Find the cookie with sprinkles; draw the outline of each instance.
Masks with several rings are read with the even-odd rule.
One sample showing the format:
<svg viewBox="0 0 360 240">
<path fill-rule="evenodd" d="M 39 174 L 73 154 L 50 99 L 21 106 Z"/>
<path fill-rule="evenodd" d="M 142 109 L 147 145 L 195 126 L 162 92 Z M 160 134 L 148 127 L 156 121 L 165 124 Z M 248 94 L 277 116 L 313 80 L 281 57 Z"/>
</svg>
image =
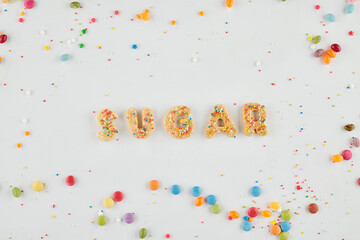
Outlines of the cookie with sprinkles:
<svg viewBox="0 0 360 240">
<path fill-rule="evenodd" d="M 256 133 L 261 136 L 266 136 L 268 133 L 268 129 L 265 122 L 267 118 L 267 114 L 265 108 L 265 106 L 257 103 L 246 103 L 242 108 L 243 120 L 243 124 L 244 134 L 248 136 L 252 136 L 255 132 Z"/>
<path fill-rule="evenodd" d="M 171 108 L 169 112 L 165 115 L 164 122 L 165 130 L 172 136 L 179 139 L 183 139 L 191 136 L 193 132 L 194 128 L 194 124 L 192 118 L 192 109 L 186 106 L 174 106 L 176 107 Z"/>
<path fill-rule="evenodd" d="M 133 108 L 129 108 L 127 112 L 128 126 L 130 132 L 133 136 L 137 138 L 142 139 L 146 138 L 151 135 L 154 129 L 154 122 L 153 113 L 151 109 L 149 108 L 144 108 L 142 111 L 142 117 L 141 121 L 138 121 L 138 116 L 136 110 Z"/>
<path fill-rule="evenodd" d="M 207 138 L 211 138 L 215 136 L 216 133 L 221 132 L 225 133 L 230 137 L 235 137 L 237 133 L 237 129 L 230 116 L 225 106 L 220 104 L 219 104 L 214 107 L 214 111 L 211 113 L 208 124 L 205 131 L 205 135 Z"/>
<path fill-rule="evenodd" d="M 109 141 L 113 139 L 116 135 L 118 131 L 115 124 L 114 125 L 113 120 L 117 119 L 118 117 L 117 113 L 112 110 L 108 109 L 104 109 L 97 113 L 96 118 L 97 124 L 104 130 L 97 133 L 97 137 L 102 140 L 105 141 Z"/>
</svg>

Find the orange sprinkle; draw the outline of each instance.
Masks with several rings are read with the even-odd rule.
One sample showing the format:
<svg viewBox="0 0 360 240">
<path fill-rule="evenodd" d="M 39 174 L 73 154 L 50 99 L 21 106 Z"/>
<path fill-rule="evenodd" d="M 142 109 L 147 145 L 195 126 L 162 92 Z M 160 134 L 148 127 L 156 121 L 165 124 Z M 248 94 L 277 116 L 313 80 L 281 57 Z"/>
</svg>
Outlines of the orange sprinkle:
<svg viewBox="0 0 360 240">
<path fill-rule="evenodd" d="M 204 16 L 204 12 L 202 11 L 200 11 L 199 14 L 200 16 Z"/>
<path fill-rule="evenodd" d="M 2 62 L 2 58 L 0 56 L 0 62 Z"/>
<path fill-rule="evenodd" d="M 30 132 L 28 131 L 26 131 L 24 132 L 25 136 L 29 136 L 30 134 Z"/>
<path fill-rule="evenodd" d="M 174 20 L 172 20 L 171 23 L 172 25 L 176 25 L 176 21 Z"/>
<path fill-rule="evenodd" d="M 146 21 L 150 20 L 150 13 L 148 9 L 145 9 L 143 13 L 139 14 L 136 15 L 137 19 L 143 20 Z"/>
<path fill-rule="evenodd" d="M 21 143 L 17 143 L 16 146 L 17 148 L 21 148 L 22 146 L 22 144 Z"/>
<path fill-rule="evenodd" d="M 20 14 L 20 16 L 24 16 L 25 14 L 25 12 L 23 10 Z"/>
<path fill-rule="evenodd" d="M 233 6 L 234 1 L 232 0 L 226 0 L 226 5 L 229 9 L 230 8 Z"/>
</svg>

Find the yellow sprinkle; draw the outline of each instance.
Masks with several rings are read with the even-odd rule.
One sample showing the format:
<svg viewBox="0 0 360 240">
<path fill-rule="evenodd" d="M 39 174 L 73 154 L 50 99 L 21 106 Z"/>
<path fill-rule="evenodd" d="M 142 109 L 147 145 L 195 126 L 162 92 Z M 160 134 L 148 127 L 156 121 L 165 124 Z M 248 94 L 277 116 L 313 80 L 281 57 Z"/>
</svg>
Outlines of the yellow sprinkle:
<svg viewBox="0 0 360 240">
<path fill-rule="evenodd" d="M 309 36 L 308 39 L 310 41 L 312 41 L 313 37 L 311 36 Z"/>
<path fill-rule="evenodd" d="M 274 220 L 273 220 L 271 221 L 271 225 L 273 225 L 277 222 Z"/>
<path fill-rule="evenodd" d="M 46 51 L 50 49 L 50 48 L 47 44 L 45 47 L 44 45 L 44 50 L 46 50 Z"/>
</svg>

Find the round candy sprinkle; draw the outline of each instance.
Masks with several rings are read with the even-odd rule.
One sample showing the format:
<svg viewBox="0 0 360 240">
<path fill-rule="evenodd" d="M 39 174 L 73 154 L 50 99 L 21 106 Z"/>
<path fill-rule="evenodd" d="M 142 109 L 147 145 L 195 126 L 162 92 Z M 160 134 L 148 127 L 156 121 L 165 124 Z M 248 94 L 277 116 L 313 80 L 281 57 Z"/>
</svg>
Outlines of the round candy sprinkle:
<svg viewBox="0 0 360 240">
<path fill-rule="evenodd" d="M 289 238 L 289 233 L 287 232 L 282 232 L 279 236 L 279 240 L 288 240 Z"/>
<path fill-rule="evenodd" d="M 264 217 L 271 217 L 272 215 L 271 211 L 267 210 L 265 210 L 261 212 L 261 215 Z"/>
<path fill-rule="evenodd" d="M 332 161 L 335 162 L 339 162 L 343 161 L 343 156 L 338 154 L 332 156 Z"/>
<path fill-rule="evenodd" d="M 103 206 L 108 209 L 113 207 L 115 203 L 114 204 L 114 200 L 111 198 L 105 198 L 103 201 Z"/>
<path fill-rule="evenodd" d="M 234 219 L 238 219 L 240 216 L 240 214 L 236 211 L 230 211 L 229 216 Z"/>
<path fill-rule="evenodd" d="M 69 60 L 70 59 L 70 55 L 68 54 L 64 54 L 60 56 L 59 59 L 60 61 L 64 62 Z"/>
<path fill-rule="evenodd" d="M 197 207 L 202 205 L 204 202 L 204 198 L 200 196 L 201 197 L 196 198 L 195 202 L 195 206 L 197 206 Z"/>
<path fill-rule="evenodd" d="M 325 19 L 330 22 L 335 22 L 336 20 L 336 18 L 334 14 L 330 13 L 329 13 L 325 15 Z"/>
<path fill-rule="evenodd" d="M 35 181 L 32 185 L 32 189 L 37 192 L 39 192 L 43 190 L 44 186 L 44 184 L 40 181 Z"/>
<path fill-rule="evenodd" d="M 278 202 L 271 202 L 269 206 L 271 207 L 269 208 L 276 209 L 280 209 L 280 203 Z"/>
<path fill-rule="evenodd" d="M 308 210 L 311 214 L 314 214 L 318 212 L 318 208 L 319 209 L 317 204 L 315 203 L 311 203 L 310 205 L 309 203 Z"/>
<path fill-rule="evenodd" d="M 344 126 L 344 129 L 347 131 L 353 131 L 355 129 L 355 125 L 353 124 L 348 124 Z"/>
<path fill-rule="evenodd" d="M 68 186 L 73 186 L 76 182 L 76 180 L 74 176 L 70 175 L 66 177 L 65 182 Z"/>
<path fill-rule="evenodd" d="M 258 214 L 258 209 L 256 207 L 252 207 L 248 209 L 248 215 L 253 218 L 257 216 Z"/>
<path fill-rule="evenodd" d="M 7 40 L 7 35 L 3 34 L 1 35 L 0 36 L 0 44 L 2 44 L 6 42 Z"/>
<path fill-rule="evenodd" d="M 70 8 L 76 9 L 81 7 L 81 4 L 78 2 L 75 1 L 70 3 Z"/>
<path fill-rule="evenodd" d="M 118 191 L 117 191 L 113 193 L 112 198 L 115 202 L 119 202 L 123 200 L 124 196 L 122 192 Z"/>
<path fill-rule="evenodd" d="M 213 205 L 216 204 L 217 200 L 215 196 L 214 195 L 210 195 L 208 196 L 207 196 L 206 200 L 209 205 Z"/>
<path fill-rule="evenodd" d="M 255 186 L 251 188 L 251 192 L 252 196 L 257 197 L 261 195 L 261 188 L 259 186 Z"/>
<path fill-rule="evenodd" d="M 288 232 L 291 228 L 291 226 L 290 222 L 286 221 L 284 221 L 280 224 L 281 230 L 284 232 Z"/>
<path fill-rule="evenodd" d="M 150 181 L 149 185 L 149 189 L 154 191 L 158 189 L 159 189 L 160 185 L 159 181 L 157 180 L 154 180 Z"/>
<path fill-rule="evenodd" d="M 35 4 L 34 0 L 24 0 L 24 7 L 27 9 L 32 9 L 35 5 Z"/>
<path fill-rule="evenodd" d="M 129 213 L 125 214 L 123 218 L 124 222 L 127 222 L 125 223 L 130 224 L 134 222 L 134 214 L 132 213 Z"/>
<path fill-rule="evenodd" d="M 106 225 L 107 221 L 107 218 L 104 216 L 102 215 L 97 218 L 97 223 L 99 226 L 103 226 Z"/>
<path fill-rule="evenodd" d="M 348 14 L 354 13 L 353 12 L 355 8 L 354 4 L 351 3 L 349 4 L 345 7 L 345 12 Z"/>
<path fill-rule="evenodd" d="M 242 229 L 245 231 L 250 231 L 252 228 L 252 223 L 248 221 L 244 221 L 242 224 Z"/>
<path fill-rule="evenodd" d="M 352 144 L 355 146 L 353 147 L 359 148 L 360 146 L 360 140 L 359 139 L 355 137 L 354 139 L 353 137 Z"/>
<path fill-rule="evenodd" d="M 320 43 L 320 42 L 322 38 L 320 35 L 315 36 L 312 40 L 312 43 L 316 44 Z"/>
<path fill-rule="evenodd" d="M 282 219 L 283 219 L 287 221 L 288 221 L 292 218 L 292 214 L 290 210 L 286 210 L 282 211 L 281 215 Z"/>
<path fill-rule="evenodd" d="M 270 232 L 272 235 L 276 235 L 276 236 L 280 234 L 281 233 L 281 229 L 279 225 L 277 224 L 276 224 L 272 226 L 271 225 Z"/>
<path fill-rule="evenodd" d="M 181 192 L 181 189 L 179 185 L 173 185 L 172 184 L 171 189 L 172 194 L 177 195 Z"/>
<path fill-rule="evenodd" d="M 145 228 L 141 228 L 143 229 L 140 229 L 139 233 L 139 237 L 140 239 L 144 239 L 147 235 L 147 229 Z"/>
<path fill-rule="evenodd" d="M 197 197 L 199 197 L 201 194 L 201 188 L 198 186 L 194 186 L 191 191 L 192 196 Z"/>
<path fill-rule="evenodd" d="M 215 204 L 211 206 L 211 211 L 215 214 L 219 214 L 221 211 L 222 210 L 220 205 L 219 204 Z"/>
<path fill-rule="evenodd" d="M 352 152 L 349 150 L 345 150 L 342 152 L 342 156 L 344 160 L 350 160 L 352 157 Z"/>
<path fill-rule="evenodd" d="M 21 194 L 21 190 L 17 187 L 15 187 L 12 189 L 12 193 L 15 198 L 19 198 Z"/>
<path fill-rule="evenodd" d="M 322 56 L 323 56 L 323 55 L 325 51 L 322 49 L 317 49 L 314 54 L 314 56 L 318 58 Z"/>
<path fill-rule="evenodd" d="M 341 50 L 341 49 L 340 45 L 339 45 L 335 43 L 331 45 L 331 49 L 336 52 L 340 52 Z"/>
<path fill-rule="evenodd" d="M 358 185 L 360 185 L 360 177 L 358 180 Z"/>
</svg>

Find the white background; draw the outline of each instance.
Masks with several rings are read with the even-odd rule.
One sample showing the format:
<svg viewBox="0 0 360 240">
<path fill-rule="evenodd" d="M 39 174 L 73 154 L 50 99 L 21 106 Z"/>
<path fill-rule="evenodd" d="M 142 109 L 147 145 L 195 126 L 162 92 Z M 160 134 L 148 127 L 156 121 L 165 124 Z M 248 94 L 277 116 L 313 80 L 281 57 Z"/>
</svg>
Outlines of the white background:
<svg viewBox="0 0 360 240">
<path fill-rule="evenodd" d="M 171 234 L 171 239 L 279 239 L 270 235 L 268 229 L 271 220 L 277 220 L 278 213 L 269 219 L 256 218 L 253 231 L 244 232 L 241 228 L 242 219 L 229 221 L 226 216 L 230 210 L 237 210 L 243 218 L 248 207 L 255 206 L 265 210 L 271 201 L 279 201 L 283 208 L 296 212 L 292 220 L 291 239 L 358 239 L 358 224 L 360 188 L 356 182 L 360 175 L 357 150 L 353 148 L 353 160 L 333 164 L 330 156 L 349 148 L 351 137 L 358 135 L 360 131 L 347 132 L 342 129 L 345 124 L 354 123 L 358 128 L 360 92 L 358 86 L 360 57 L 359 38 L 359 2 L 352 16 L 344 14 L 346 1 L 274 0 L 236 0 L 232 9 L 225 8 L 223 1 L 195 0 L 82 1 L 83 8 L 76 10 L 69 8 L 70 1 L 53 1 L 37 0 L 35 8 L 26 11 L 24 24 L 17 21 L 24 3 L 0 4 L 0 31 L 8 35 L 8 41 L 0 46 L 0 56 L 4 59 L 0 66 L 0 221 L 0 239 L 137 239 L 140 227 L 146 227 L 152 239 L 165 239 L 165 234 Z M 167 111 L 175 105 L 186 105 L 192 108 L 195 127 L 194 135 L 184 141 L 173 138 L 164 131 L 162 120 Z M 258 102 L 265 105 L 268 112 L 269 136 L 246 137 L 242 132 L 240 107 L 247 102 Z M 214 104 L 225 104 L 239 130 L 236 140 L 219 133 L 209 141 L 203 133 Z M 145 106 L 154 110 L 156 127 L 151 137 L 145 140 L 135 139 L 128 133 L 125 112 L 131 106 L 139 111 Z M 98 130 L 94 112 L 108 107 L 119 113 L 117 141 L 103 142 L 95 137 Z M 327 49 L 334 42 L 339 43 L 343 49 L 328 67 L 313 55 L 306 34 L 324 37 L 318 47 Z M 218 215 L 212 214 L 208 205 L 197 208 L 189 191 L 193 185 L 201 186 L 205 195 L 215 194 L 224 211 Z M 103 210 L 110 222 L 101 228 L 93 223 L 102 207 L 102 200 L 117 190 L 124 191 L 125 199 L 113 208 Z M 128 212 L 134 212 L 137 220 L 131 225 L 114 221 Z M 154 194 L 146 187 L 150 179 L 159 179 L 162 188 Z M 135 15 L 150 7 L 151 21 L 145 22 L 135 19 Z M 254 200 L 248 191 L 253 185 L 261 185 L 264 194 Z M 34 180 L 42 180 L 47 187 L 38 194 L 30 188 Z M 305 206 L 316 201 L 320 209 L 317 215 L 308 214 Z M 175 197 L 165 188 L 178 183 L 184 191 Z M 70 173 L 79 180 L 74 187 L 65 186 L 64 179 Z M 24 191 L 20 200 L 12 197 L 10 186 L 18 186 Z M 321 22 L 328 11 L 337 16 L 336 23 Z M 64 64 L 57 59 L 65 52 L 73 58 Z M 87 34 L 79 36 L 82 28 L 88 28 Z M 256 60 L 262 61 L 262 67 L 255 66 Z M 29 124 L 22 124 L 23 118 L 29 118 Z M 22 148 L 16 149 L 17 142 L 24 144 Z M 318 12 L 314 7 L 317 3 L 322 7 Z M 132 44 L 138 44 L 138 50 L 131 49 Z M 170 24 L 171 19 L 177 21 L 176 27 Z M 26 89 L 32 91 L 31 97 L 25 94 Z M 297 182 L 304 188 L 296 191 Z M 45 45 L 51 46 L 49 51 L 43 51 Z M 198 15 L 199 11 L 205 11 L 203 18 Z M 91 18 L 97 18 L 95 23 L 89 24 Z M 86 44 L 82 50 L 77 45 L 81 43 Z M 23 136 L 26 130 L 31 132 L 30 136 Z M 115 10 L 121 11 L 118 16 L 113 15 Z M 354 89 L 347 89 L 349 84 L 354 84 Z M 354 36 L 347 35 L 350 30 L 354 31 Z M 199 58 L 197 63 L 192 61 L 193 57 Z"/>
</svg>

